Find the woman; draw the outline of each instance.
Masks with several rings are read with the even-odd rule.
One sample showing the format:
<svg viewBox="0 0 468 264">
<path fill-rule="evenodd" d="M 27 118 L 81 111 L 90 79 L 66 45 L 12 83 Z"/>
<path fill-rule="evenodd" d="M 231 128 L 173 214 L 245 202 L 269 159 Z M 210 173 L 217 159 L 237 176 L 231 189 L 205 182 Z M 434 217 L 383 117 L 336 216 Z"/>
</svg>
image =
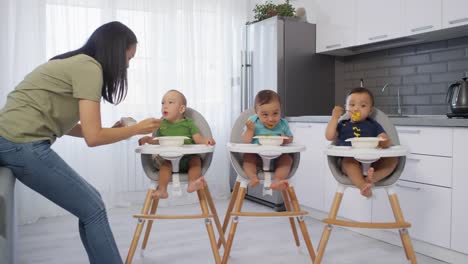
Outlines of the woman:
<svg viewBox="0 0 468 264">
<path fill-rule="evenodd" d="M 88 255 L 90 263 L 123 263 L 108 222 L 104 204 L 97 190 L 82 178 L 50 148 L 55 139 L 65 134 L 84 138 L 88 146 L 92 147 L 117 142 L 135 135 L 152 133 L 159 126 L 160 120 L 151 118 L 142 121 L 133 126 L 123 127 L 118 123 L 112 128 L 102 128 L 101 123 L 100 102 L 102 96 L 106 102 L 117 104 L 125 98 L 127 90 L 127 68 L 136 51 L 137 40 L 135 34 L 127 27 L 119 22 L 110 22 L 99 27 L 90 37 L 84 46 L 79 49 L 57 56 L 34 70 L 9 94 L 5 107 L 0 111 L 0 165 L 10 168 L 18 180 L 79 218 L 79 230 L 81 238 Z"/>
</svg>

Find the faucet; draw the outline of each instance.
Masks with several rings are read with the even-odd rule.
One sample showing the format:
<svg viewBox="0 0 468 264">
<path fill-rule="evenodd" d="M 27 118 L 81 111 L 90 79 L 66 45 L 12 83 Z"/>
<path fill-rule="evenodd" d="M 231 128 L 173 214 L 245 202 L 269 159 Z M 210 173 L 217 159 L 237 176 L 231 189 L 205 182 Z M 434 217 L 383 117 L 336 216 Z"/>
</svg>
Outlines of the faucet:
<svg viewBox="0 0 468 264">
<path fill-rule="evenodd" d="M 402 113 L 400 101 L 400 88 L 401 87 L 397 86 L 397 96 L 398 108 L 397 110 L 398 116 L 402 116 Z M 383 87 L 381 91 L 384 92 L 385 88 L 391 84 L 392 83 L 386 83 Z"/>
</svg>

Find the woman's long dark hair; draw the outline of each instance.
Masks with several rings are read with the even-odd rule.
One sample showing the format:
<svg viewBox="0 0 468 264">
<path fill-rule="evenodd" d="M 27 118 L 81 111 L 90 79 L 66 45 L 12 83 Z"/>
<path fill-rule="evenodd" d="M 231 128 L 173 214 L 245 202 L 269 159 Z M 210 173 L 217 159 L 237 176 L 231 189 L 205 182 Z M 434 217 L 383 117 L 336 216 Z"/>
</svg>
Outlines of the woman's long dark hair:
<svg viewBox="0 0 468 264">
<path fill-rule="evenodd" d="M 94 31 L 85 44 L 79 49 L 55 56 L 50 60 L 68 58 L 80 54 L 85 54 L 93 58 L 100 63 L 103 71 L 103 85 L 101 94 L 106 101 L 114 104 L 118 104 L 126 97 L 127 91 L 127 74 L 126 51 L 128 48 L 137 43 L 137 39 L 134 33 L 126 26 L 120 22 L 114 21 L 101 26 Z"/>
</svg>

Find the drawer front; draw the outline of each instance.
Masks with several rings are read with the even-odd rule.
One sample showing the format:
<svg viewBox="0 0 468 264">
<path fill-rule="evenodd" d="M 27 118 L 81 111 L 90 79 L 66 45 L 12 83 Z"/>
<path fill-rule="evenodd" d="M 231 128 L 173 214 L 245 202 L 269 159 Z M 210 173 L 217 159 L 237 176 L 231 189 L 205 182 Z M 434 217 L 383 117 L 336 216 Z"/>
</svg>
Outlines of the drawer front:
<svg viewBox="0 0 468 264">
<path fill-rule="evenodd" d="M 452 152 L 453 132 L 451 128 L 427 127 L 398 126 L 397 131 L 399 135 L 401 145 L 409 147 L 411 153 L 432 155 L 452 157 Z"/>
<path fill-rule="evenodd" d="M 451 189 L 447 188 L 422 184 L 408 182 L 400 180 L 397 183 L 395 188 L 405 220 L 411 223 L 409 230 L 412 239 L 416 239 L 446 248 L 450 248 L 451 212 Z M 373 203 L 372 218 L 373 222 L 380 222 L 395 221 L 392 212 L 386 193 L 381 188 L 376 194 L 376 199 Z"/>
<path fill-rule="evenodd" d="M 417 182 L 448 187 L 452 187 L 452 158 L 450 157 L 433 156 L 413 154 L 409 154 L 407 157 L 405 167 L 401 176 L 400 179 Z"/>
</svg>

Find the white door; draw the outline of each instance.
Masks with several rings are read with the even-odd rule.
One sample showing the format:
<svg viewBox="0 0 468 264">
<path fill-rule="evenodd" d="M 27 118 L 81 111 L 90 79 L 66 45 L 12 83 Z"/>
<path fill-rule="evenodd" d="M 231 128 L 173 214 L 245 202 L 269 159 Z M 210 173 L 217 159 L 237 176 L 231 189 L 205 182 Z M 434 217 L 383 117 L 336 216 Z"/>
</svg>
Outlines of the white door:
<svg viewBox="0 0 468 264">
<path fill-rule="evenodd" d="M 404 0 L 403 3 L 403 18 L 404 22 L 403 27 L 403 35 L 412 35 L 432 31 L 441 29 L 442 25 L 442 14 L 441 10 L 442 6 L 442 0 Z"/>
<path fill-rule="evenodd" d="M 357 9 L 358 45 L 360 45 L 392 39 L 402 36 L 402 31 L 401 7 L 402 0 L 394 0 L 390 1 L 386 0 L 358 0 Z"/>
<path fill-rule="evenodd" d="M 318 8 L 317 15 L 317 37 L 316 42 L 317 48 L 317 52 L 322 52 L 349 47 L 355 45 L 356 39 L 356 0 L 328 0 L 326 1 L 317 1 Z"/>
<path fill-rule="evenodd" d="M 468 154 L 468 129 L 464 128 L 454 128 L 453 169 L 453 183 L 452 212 L 452 227 L 451 248 L 458 251 L 468 254 L 468 190 L 467 192 L 468 184 L 468 164 L 467 160 Z"/>
<path fill-rule="evenodd" d="M 442 24 L 443 28 L 455 27 L 468 24 L 468 0 L 443 0 L 442 11 Z"/>
</svg>

